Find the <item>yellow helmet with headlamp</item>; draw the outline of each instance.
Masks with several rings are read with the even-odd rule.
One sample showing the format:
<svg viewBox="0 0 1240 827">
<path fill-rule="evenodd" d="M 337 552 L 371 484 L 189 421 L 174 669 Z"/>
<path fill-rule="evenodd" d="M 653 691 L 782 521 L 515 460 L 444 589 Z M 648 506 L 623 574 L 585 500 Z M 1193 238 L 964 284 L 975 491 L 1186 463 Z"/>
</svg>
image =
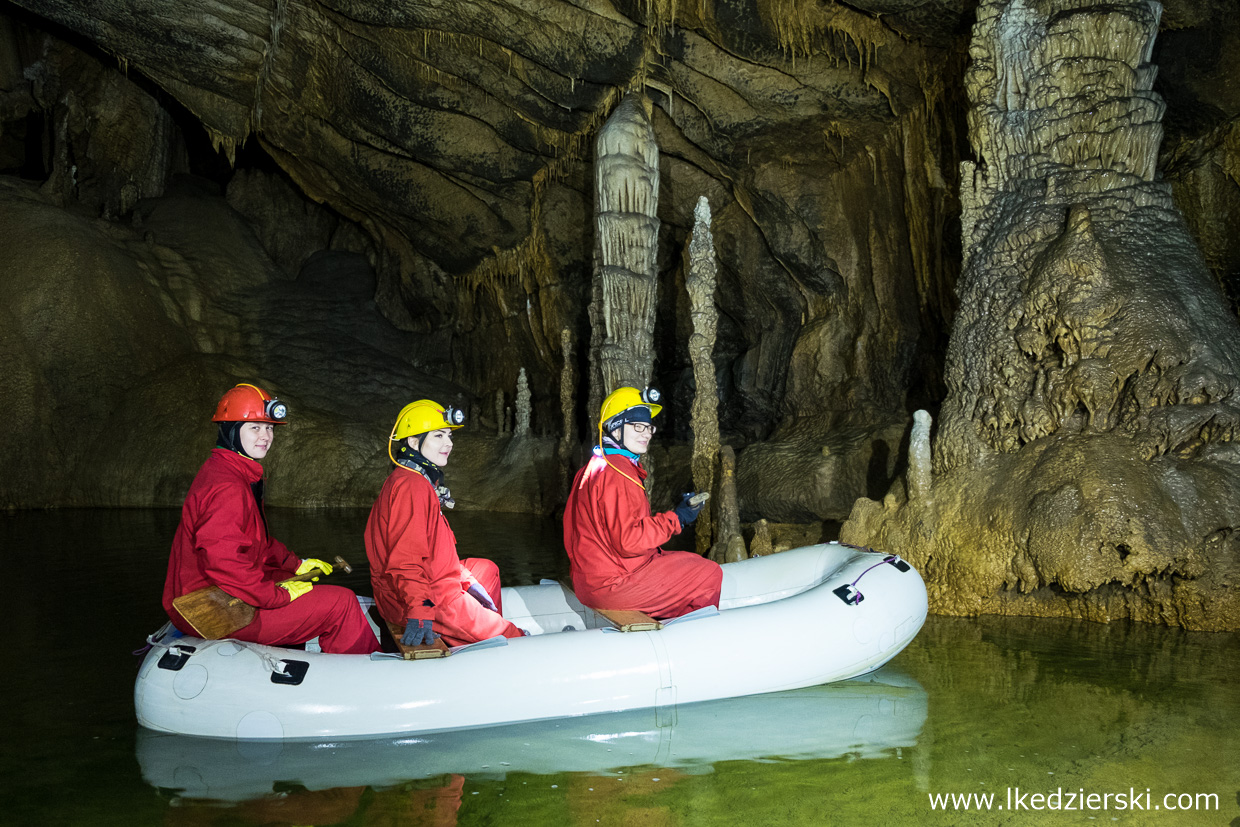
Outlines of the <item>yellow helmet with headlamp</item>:
<svg viewBox="0 0 1240 827">
<path fill-rule="evenodd" d="M 632 387 L 622 387 L 612 392 L 604 401 L 601 408 L 599 420 L 600 438 L 604 431 L 610 432 L 624 424 L 622 415 L 635 408 L 642 407 L 647 408 L 652 419 L 662 410 L 662 406 L 657 404 L 661 397 L 660 391 L 649 387 L 641 391 Z"/>
</svg>

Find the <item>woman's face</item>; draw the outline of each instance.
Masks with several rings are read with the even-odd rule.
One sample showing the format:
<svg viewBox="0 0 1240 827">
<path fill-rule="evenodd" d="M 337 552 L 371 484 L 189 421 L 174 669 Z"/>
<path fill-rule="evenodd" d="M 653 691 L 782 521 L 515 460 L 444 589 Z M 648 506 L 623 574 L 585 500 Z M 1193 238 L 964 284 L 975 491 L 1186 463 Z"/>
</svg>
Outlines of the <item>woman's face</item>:
<svg viewBox="0 0 1240 827">
<path fill-rule="evenodd" d="M 242 449 L 249 456 L 257 460 L 263 459 L 270 449 L 274 441 L 274 425 L 270 423 L 248 422 L 242 425 L 238 434 Z"/>
<path fill-rule="evenodd" d="M 452 433 L 450 429 L 444 428 L 427 433 L 422 443 L 420 451 L 425 458 L 436 465 L 442 467 L 446 466 L 448 459 L 453 447 Z M 416 437 L 410 437 L 409 442 L 411 447 L 417 448 Z"/>
<path fill-rule="evenodd" d="M 622 430 L 622 446 L 637 455 L 644 455 L 648 450 L 649 444 L 655 432 L 655 427 L 649 423 L 625 423 Z"/>
</svg>

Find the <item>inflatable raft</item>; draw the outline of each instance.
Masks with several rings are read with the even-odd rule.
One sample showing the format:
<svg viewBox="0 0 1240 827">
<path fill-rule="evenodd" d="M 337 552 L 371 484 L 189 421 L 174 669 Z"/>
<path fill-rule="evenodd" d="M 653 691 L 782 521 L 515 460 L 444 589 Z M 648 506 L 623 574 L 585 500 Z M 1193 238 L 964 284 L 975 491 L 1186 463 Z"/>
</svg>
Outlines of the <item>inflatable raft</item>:
<svg viewBox="0 0 1240 827">
<path fill-rule="evenodd" d="M 853 678 L 877 669 L 901 651 L 919 631 L 927 614 L 927 594 L 919 574 L 900 558 L 840 544 L 822 544 L 725 565 L 720 610 L 708 609 L 668 622 L 660 630 L 620 632 L 557 583 L 503 589 L 504 615 L 532 635 L 514 640 L 497 639 L 456 649 L 449 658 L 408 662 L 396 656 L 332 655 L 228 640 L 210 641 L 178 634 L 169 624 L 155 634 L 135 682 L 135 706 L 139 724 L 160 732 L 242 740 L 352 738 L 413 734 L 644 709 L 669 720 L 683 704 L 781 691 Z"/>
</svg>

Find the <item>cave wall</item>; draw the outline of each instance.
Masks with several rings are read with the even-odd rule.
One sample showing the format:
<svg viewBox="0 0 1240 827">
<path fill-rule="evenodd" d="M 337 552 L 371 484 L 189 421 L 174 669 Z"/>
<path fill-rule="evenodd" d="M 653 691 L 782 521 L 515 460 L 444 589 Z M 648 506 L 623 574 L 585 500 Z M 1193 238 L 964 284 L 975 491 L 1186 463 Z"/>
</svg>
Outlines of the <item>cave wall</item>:
<svg viewBox="0 0 1240 827">
<path fill-rule="evenodd" d="M 1157 167 L 1164 105 L 1153 84 L 1157 69 L 1150 63 L 1161 10 L 1157 3 L 996 0 L 979 6 L 966 82 L 970 95 L 970 137 L 978 161 L 963 164 L 964 267 L 959 285 L 961 301 L 947 354 L 947 391 L 933 439 L 933 481 L 921 490 L 858 502 L 841 535 L 854 542 L 897 546 L 925 572 L 936 611 L 1060 614 L 1102 620 L 1126 617 L 1215 630 L 1240 627 L 1240 593 L 1235 584 L 1240 456 L 1234 443 L 1240 410 L 1240 328 Z"/>
<path fill-rule="evenodd" d="M 968 329 L 986 327 L 985 254 L 978 258 L 974 217 L 962 228 L 960 160 L 988 156 L 966 142 L 966 70 L 975 3 L 949 0 L 700 4 L 691 8 L 654 3 L 417 6 L 330 2 L 80 3 L 34 0 L 0 6 L 0 146 L 6 245 L 0 270 L 6 398 L 27 429 L 5 437 L 18 460 L 0 481 L 5 506 L 176 503 L 211 438 L 202 424 L 223 387 L 256 377 L 293 402 L 298 417 L 273 455 L 273 502 L 304 505 L 367 504 L 387 465 L 373 438 L 412 393 L 464 403 L 472 418 L 454 487 L 463 506 L 554 512 L 561 487 L 550 447 L 560 436 L 561 331 L 570 331 L 578 384 L 569 441 L 584 441 L 594 414 L 583 401 L 592 254 L 592 140 L 623 94 L 647 95 L 660 152 L 659 306 L 655 332 L 655 381 L 669 396 L 661 437 L 672 450 L 690 438 L 689 313 L 682 266 L 697 198 L 710 198 L 718 263 L 716 371 L 723 439 L 739 450 L 737 481 L 745 520 L 843 521 L 859 496 L 878 500 L 902 471 L 910 410 L 946 406 L 939 432 L 966 429 L 937 448 L 940 501 L 976 487 L 968 472 L 989 464 L 994 479 L 1023 481 L 973 502 L 956 540 L 982 525 L 995 504 L 1032 501 L 1049 486 L 1002 463 L 1039 463 L 1047 444 L 1014 452 L 991 436 L 975 451 L 976 403 L 1024 406 L 1034 395 L 1019 345 L 962 384 L 979 350 Z M 1152 56 L 1162 69 L 1153 87 L 1169 104 L 1157 170 L 1186 221 L 1176 232 L 1199 243 L 1205 258 L 1180 255 L 1171 269 L 1208 273 L 1226 295 L 1199 299 L 1210 331 L 1236 299 L 1237 224 L 1235 18 L 1226 2 L 1167 2 Z M 1122 577 L 1100 584 L 1048 562 L 1035 577 L 1009 573 L 1010 543 L 990 563 L 965 566 L 967 590 L 944 575 L 940 611 L 1028 611 L 1021 589 L 1114 589 L 1120 615 L 1190 617 L 1180 598 L 1135 598 Z M 1080 244 L 1107 268 L 1115 264 L 1106 209 L 1091 204 L 1084 238 L 1065 194 L 1042 205 L 1018 272 L 1045 272 L 1053 285 Z M 1229 516 L 1197 514 L 1166 565 L 1117 538 L 1150 590 L 1166 588 L 1155 572 L 1194 577 L 1209 554 L 1199 525 L 1217 524 L 1209 542 L 1227 544 Z M 1129 509 L 1103 506 L 1127 495 L 1102 479 L 1085 506 L 1047 508 L 1092 538 L 1129 520 Z M 1053 404 L 1017 423 L 998 416 L 1017 448 L 1080 419 L 1075 406 Z M 504 425 L 522 367 L 533 391 L 533 437 L 515 446 Z M 666 507 L 684 476 L 679 449 L 656 456 L 656 507 Z M 1190 456 L 1172 488 L 1232 484 Z M 914 555 L 920 541 L 889 519 L 882 542 Z M 1160 249 L 1120 244 L 1120 274 Z M 159 434 L 147 450 L 129 424 L 146 416 Z M 1096 601 L 1071 610 L 1054 594 L 1039 611 L 1095 612 Z M 1071 446 L 1061 467 L 1089 467 L 1090 452 Z M 1077 370 L 1079 386 L 1101 398 L 1097 379 Z M 966 253 L 979 273 L 956 289 Z M 1059 235 L 1060 263 L 1037 264 Z M 1155 548 L 1167 538 L 1151 527 L 1144 545 Z M 1185 340 L 1225 341 L 1198 328 Z M 1165 491 L 1167 483 L 1143 481 L 1134 490 Z M 1086 399 L 1084 419 L 1105 405 Z M 1004 364 L 1024 377 L 1010 387 Z M 1045 307 L 1025 308 L 1042 325 Z"/>
<path fill-rule="evenodd" d="M 50 21 L 16 12 L 9 28 L 27 41 L 7 101 L 16 102 L 35 74 L 58 77 L 27 116 L 69 106 L 78 89 L 46 54 L 73 54 L 159 111 L 127 119 L 133 132 L 159 118 L 172 123 L 158 150 L 138 148 L 137 156 L 178 159 L 161 165 L 162 185 L 188 167 L 221 183 L 230 205 L 245 218 L 270 262 L 292 278 L 317 249 L 345 249 L 362 255 L 373 270 L 375 306 L 392 325 L 410 334 L 409 366 L 461 388 L 488 427 L 504 430 L 491 399 L 499 392 L 511 406 L 517 372 L 526 369 L 533 392 L 535 434 L 559 436 L 560 331 L 568 329 L 583 359 L 593 234 L 589 214 L 593 136 L 623 93 L 636 88 L 651 99 L 663 187 L 659 218 L 660 309 L 656 324 L 656 381 L 671 398 L 664 430 L 674 440 L 688 439 L 689 376 L 682 260 L 697 197 L 711 198 L 720 263 L 721 344 L 716 356 L 724 433 L 741 444 L 769 437 L 782 427 L 826 435 L 839 418 L 899 420 L 910 375 L 935 364 L 926 322 L 948 318 L 956 264 L 942 231 L 952 220 L 956 144 L 952 84 L 935 73 L 961 70 L 947 43 L 918 42 L 888 23 L 843 7 L 767 8 L 673 10 L 662 6 L 506 8 L 498 15 L 467 5 L 458 10 L 342 3 L 204 3 L 170 16 L 139 4 L 102 3 L 88 12 L 74 3 L 37 3 L 29 8 Z M 110 169 L 104 146 L 129 134 L 87 117 L 81 153 Z M 133 214 L 134 197 L 113 194 L 111 207 L 78 198 L 76 204 L 125 221 Z M 47 181 L 66 179 L 73 159 L 47 157 Z M 231 354 L 254 363 L 276 362 L 248 341 Z M 595 414 L 579 402 L 572 428 L 580 439 Z M 205 139 L 237 170 L 202 159 Z M 850 482 L 828 509 L 839 518 Z M 49 132 L 48 145 L 58 153 L 67 141 Z"/>
</svg>

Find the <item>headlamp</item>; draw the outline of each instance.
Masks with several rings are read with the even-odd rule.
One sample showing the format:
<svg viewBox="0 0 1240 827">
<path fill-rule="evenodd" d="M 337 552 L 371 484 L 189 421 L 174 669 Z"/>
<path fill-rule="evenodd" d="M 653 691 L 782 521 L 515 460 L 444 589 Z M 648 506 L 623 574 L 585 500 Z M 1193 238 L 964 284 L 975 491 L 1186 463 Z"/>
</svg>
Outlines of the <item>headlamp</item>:
<svg viewBox="0 0 1240 827">
<path fill-rule="evenodd" d="M 287 416 L 287 406 L 277 399 L 273 398 L 266 401 L 264 407 L 264 413 L 268 419 L 277 420 L 284 420 Z"/>
</svg>

